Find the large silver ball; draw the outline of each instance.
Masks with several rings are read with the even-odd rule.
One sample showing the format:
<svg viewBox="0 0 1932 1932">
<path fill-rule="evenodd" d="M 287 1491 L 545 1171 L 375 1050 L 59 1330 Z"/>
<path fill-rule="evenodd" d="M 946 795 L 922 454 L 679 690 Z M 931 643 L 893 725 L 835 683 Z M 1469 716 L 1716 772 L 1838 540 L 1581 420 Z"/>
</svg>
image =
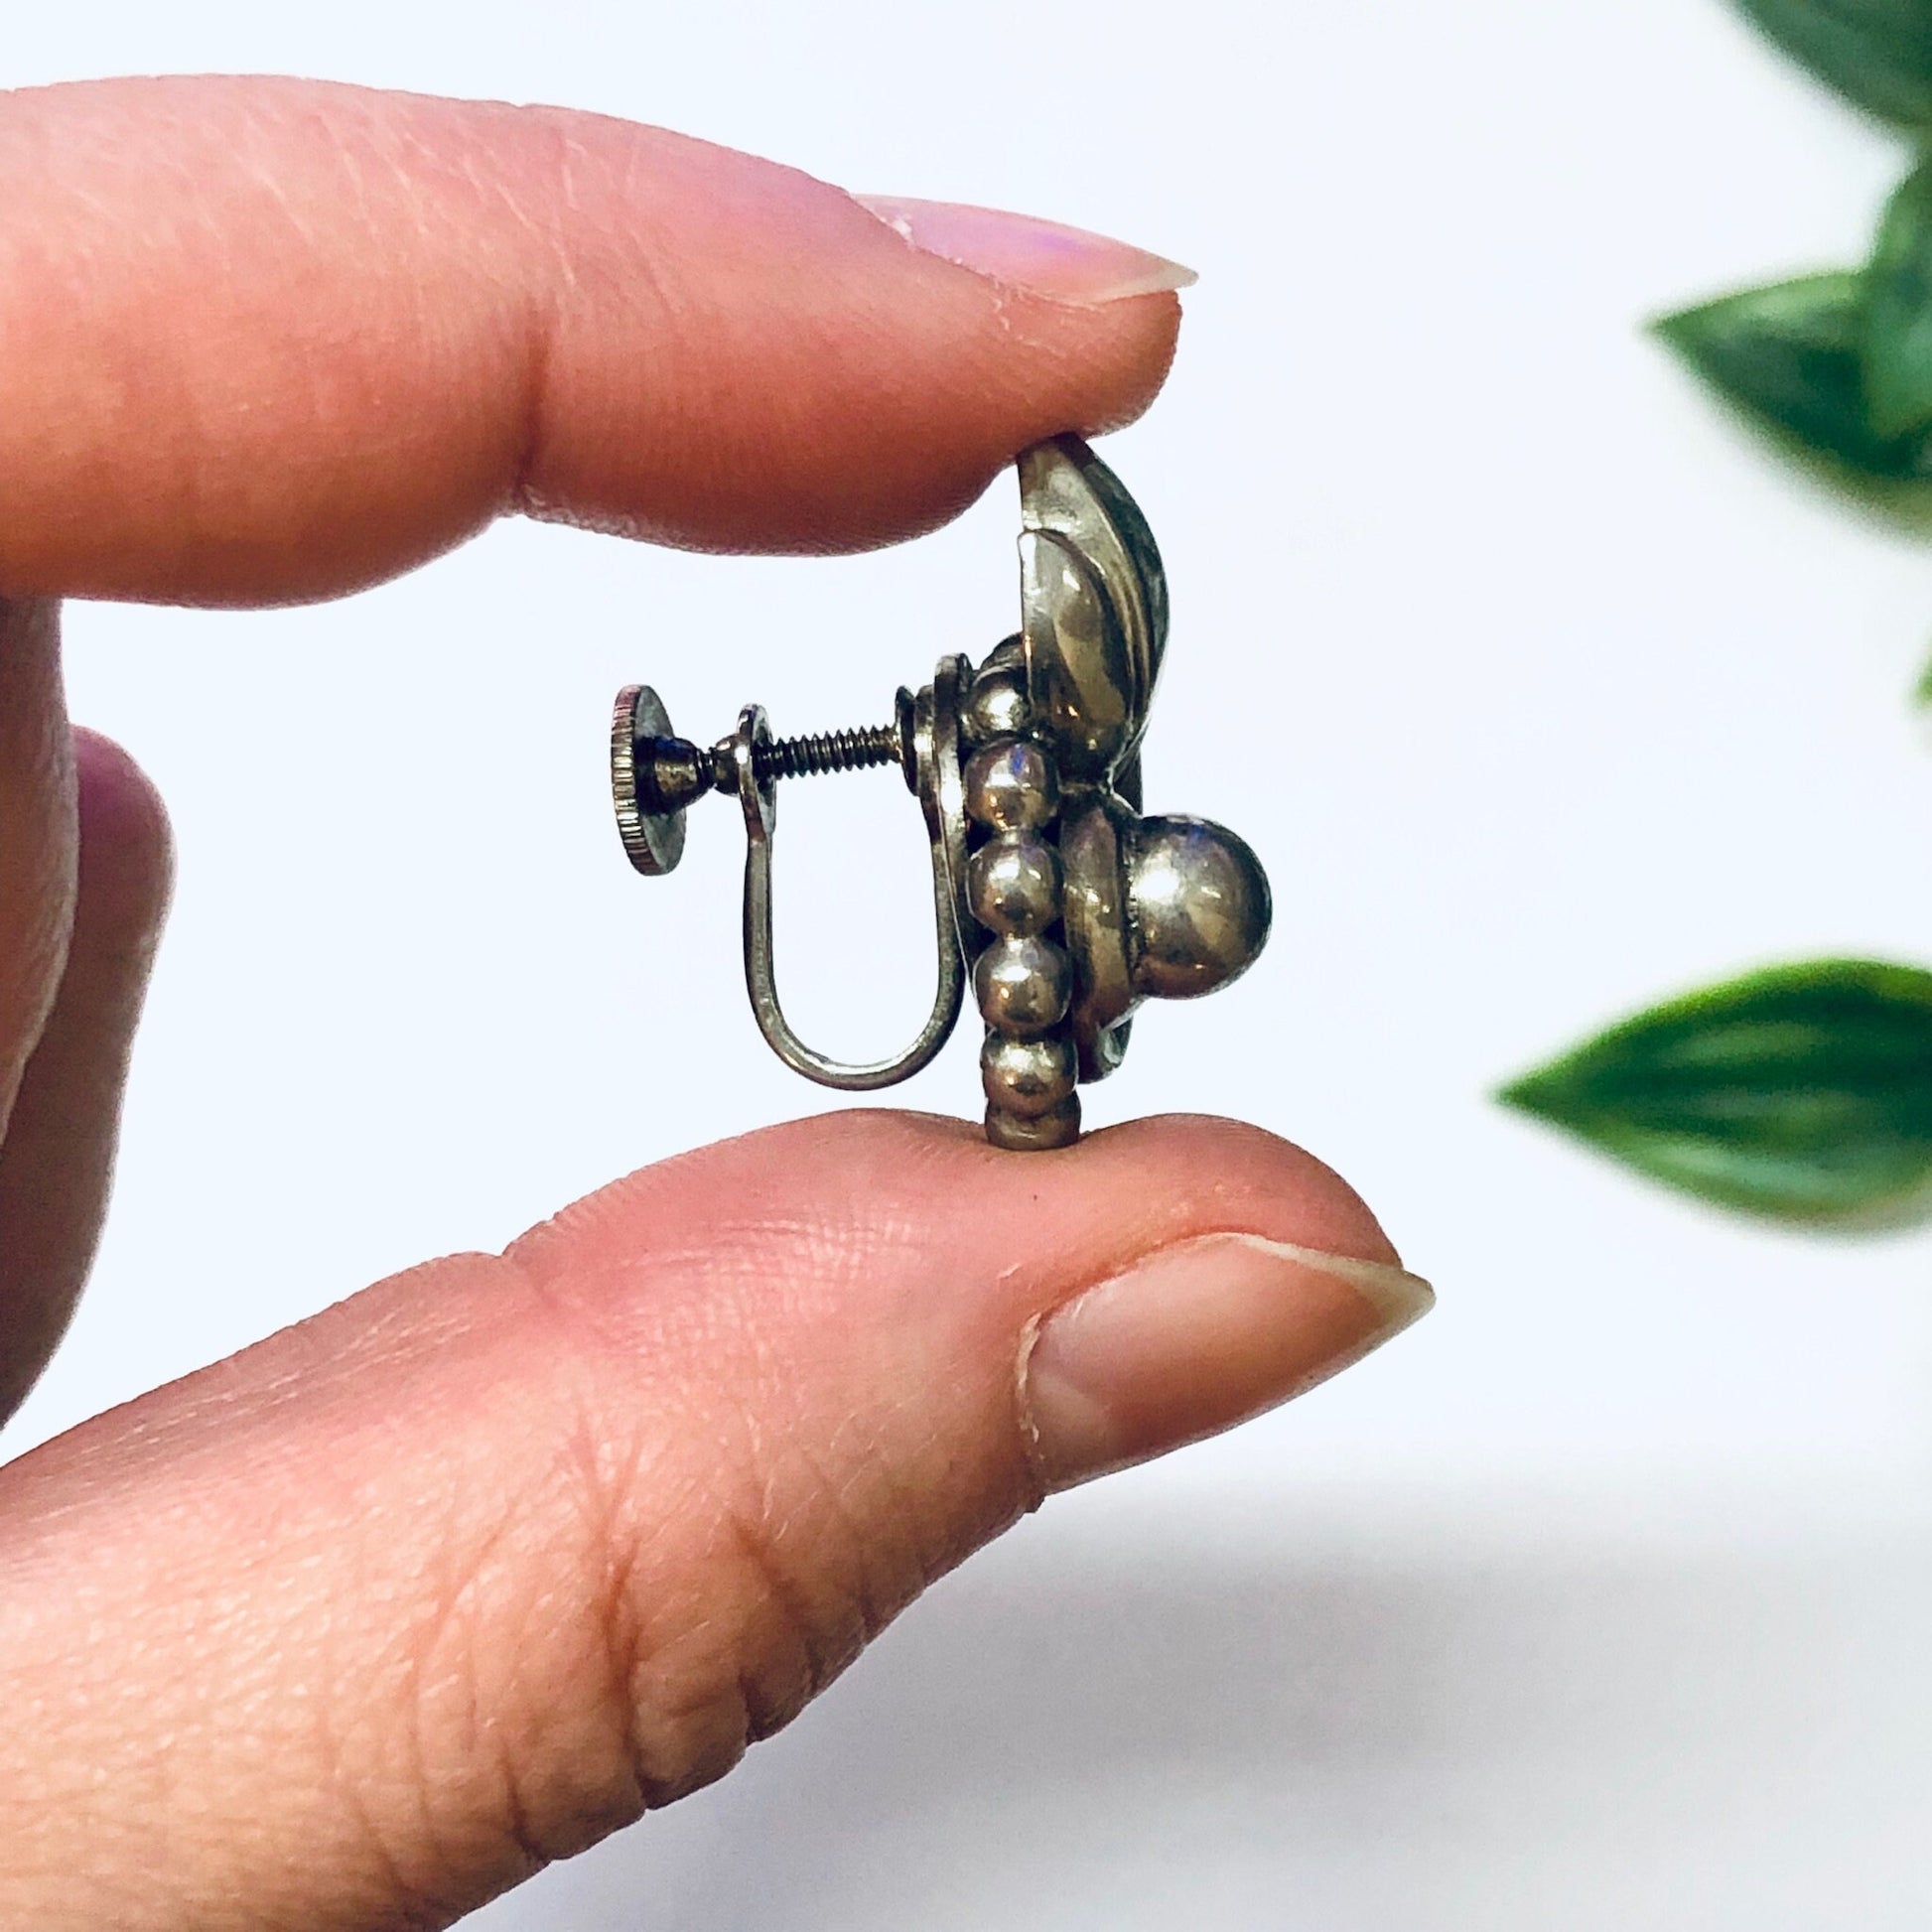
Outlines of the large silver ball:
<svg viewBox="0 0 1932 1932">
<path fill-rule="evenodd" d="M 1061 866 L 1058 854 L 1048 841 L 1031 832 L 1008 832 L 990 839 L 972 855 L 967 868 L 968 898 L 975 917 L 988 928 L 1003 935 L 1024 935 L 1042 931 L 1060 917 Z"/>
<path fill-rule="evenodd" d="M 989 830 L 1035 830 L 1051 822 L 1059 806 L 1057 778 L 1053 761 L 1039 748 L 1021 738 L 996 740 L 972 756 L 964 771 L 965 808 L 969 817 Z"/>
<path fill-rule="evenodd" d="M 1064 1035 L 1033 1040 L 1017 1040 L 995 1032 L 988 1033 L 981 1054 L 982 1083 L 988 1101 L 997 1109 L 1021 1118 L 1036 1118 L 1056 1107 L 1073 1091 L 1077 1072 L 1073 1041 Z"/>
<path fill-rule="evenodd" d="M 1061 948 L 1037 937 L 1011 937 L 996 939 L 980 953 L 974 968 L 975 994 L 986 1023 L 1013 1036 L 1030 1037 L 1048 1031 L 1064 1017 L 1070 1000 L 1072 976 L 1069 958 Z"/>
<path fill-rule="evenodd" d="M 1136 829 L 1129 866 L 1128 913 L 1135 940 L 1134 988 L 1145 996 L 1191 999 L 1213 991 L 1246 971 L 1265 944 L 1273 912 L 1267 877 L 1253 851 L 1236 835 L 1206 820 L 1174 816 L 1143 819 Z"/>
</svg>

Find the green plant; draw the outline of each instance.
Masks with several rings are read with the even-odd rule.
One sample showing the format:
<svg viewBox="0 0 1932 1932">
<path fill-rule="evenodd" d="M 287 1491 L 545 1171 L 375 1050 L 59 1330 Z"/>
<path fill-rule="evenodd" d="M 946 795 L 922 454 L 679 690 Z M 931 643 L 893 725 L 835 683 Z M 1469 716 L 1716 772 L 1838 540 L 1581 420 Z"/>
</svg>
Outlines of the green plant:
<svg viewBox="0 0 1932 1932">
<path fill-rule="evenodd" d="M 1871 961 L 1824 960 L 1775 967 L 1675 999 L 1625 1021 L 1500 1091 L 1503 1102 L 1569 1131 L 1648 1176 L 1719 1205 L 1795 1223 L 1865 1226 L 1906 1223 L 1932 1213 L 1932 971 Z M 1888 202 L 1865 263 L 1743 290 L 1661 318 L 1654 333 L 1777 449 L 1859 496 L 1932 522 L 1932 158 L 1921 158 Z M 1932 0 L 1735 0 L 1762 33 L 1852 102 L 1932 151 Z M 1932 704 L 1932 666 L 1916 696 Z"/>
<path fill-rule="evenodd" d="M 1679 998 L 1628 1020 L 1503 1090 L 1503 1100 L 1572 1131 L 1654 1178 L 1734 1208 L 1798 1222 L 1878 1224 L 1913 1214 L 1932 1181 L 1932 971 L 1866 962 L 1829 961 L 1772 968 Z"/>
</svg>

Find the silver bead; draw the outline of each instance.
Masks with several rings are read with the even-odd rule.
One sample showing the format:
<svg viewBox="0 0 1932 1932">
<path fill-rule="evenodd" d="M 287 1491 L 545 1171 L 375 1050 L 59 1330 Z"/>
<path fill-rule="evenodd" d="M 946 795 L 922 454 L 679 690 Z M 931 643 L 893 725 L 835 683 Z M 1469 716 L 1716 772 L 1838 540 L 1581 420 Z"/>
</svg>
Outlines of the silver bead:
<svg viewBox="0 0 1932 1932">
<path fill-rule="evenodd" d="M 963 723 L 970 740 L 977 745 L 1023 732 L 1031 721 L 1032 709 L 1026 690 L 1023 669 L 990 666 L 982 669 L 975 679 L 963 713 Z"/>
<path fill-rule="evenodd" d="M 1035 832 L 1003 832 L 983 844 L 968 861 L 968 897 L 972 911 L 981 924 L 1004 936 L 1039 933 L 1060 917 L 1062 872 L 1059 857 L 1053 846 Z"/>
<path fill-rule="evenodd" d="M 1046 1113 L 1033 1117 L 1020 1116 L 990 1105 L 985 1114 L 985 1133 L 990 1144 L 1006 1150 L 1025 1152 L 1046 1151 L 1071 1146 L 1078 1138 L 1082 1121 L 1079 1095 L 1075 1092 Z"/>
<path fill-rule="evenodd" d="M 1058 809 L 1058 783 L 1053 761 L 1042 750 L 1024 739 L 1000 739 L 984 747 L 969 759 L 964 772 L 965 805 L 968 816 L 987 829 L 998 831 L 1037 829 L 1051 822 Z"/>
<path fill-rule="evenodd" d="M 1013 1039 L 994 1030 L 986 1036 L 981 1055 L 982 1084 L 989 1105 L 1020 1118 L 1037 1118 L 1055 1108 L 1073 1092 L 1076 1076 L 1075 1052 L 1071 1038 L 1062 1034 L 1032 1040 Z"/>
<path fill-rule="evenodd" d="M 974 967 L 975 994 L 982 1014 L 990 1026 L 1018 1037 L 1031 1037 L 1049 1031 L 1065 1016 L 1071 995 L 1071 967 L 1067 954 L 1059 947 L 1037 937 L 995 938 L 981 953 Z"/>
<path fill-rule="evenodd" d="M 1207 821 L 1188 817 L 1144 818 L 1135 829 L 1128 869 L 1128 917 L 1137 943 L 1132 985 L 1141 994 L 1169 998 L 1193 998 L 1213 991 L 1241 974 L 1262 950 L 1271 920 L 1271 897 L 1266 875 L 1252 850 L 1236 835 Z"/>
</svg>

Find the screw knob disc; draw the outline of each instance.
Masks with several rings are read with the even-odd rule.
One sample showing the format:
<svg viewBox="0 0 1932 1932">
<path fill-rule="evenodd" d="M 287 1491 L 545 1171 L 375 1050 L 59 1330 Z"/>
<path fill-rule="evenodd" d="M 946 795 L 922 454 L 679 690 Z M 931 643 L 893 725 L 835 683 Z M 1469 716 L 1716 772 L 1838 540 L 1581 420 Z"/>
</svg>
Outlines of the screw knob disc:
<svg viewBox="0 0 1932 1932">
<path fill-rule="evenodd" d="M 666 875 L 678 865 L 684 848 L 685 813 L 647 810 L 639 796 L 638 743 L 675 737 L 664 706 L 652 687 L 636 683 L 624 687 L 618 695 L 613 714 L 611 740 L 612 794 L 620 833 L 626 855 L 636 872 L 648 876 Z"/>
</svg>

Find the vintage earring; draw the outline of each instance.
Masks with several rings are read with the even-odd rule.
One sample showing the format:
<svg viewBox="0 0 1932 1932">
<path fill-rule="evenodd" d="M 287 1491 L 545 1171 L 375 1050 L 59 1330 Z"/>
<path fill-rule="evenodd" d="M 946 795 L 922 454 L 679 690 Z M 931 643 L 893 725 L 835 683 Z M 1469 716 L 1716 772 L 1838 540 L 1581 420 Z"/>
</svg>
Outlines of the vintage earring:
<svg viewBox="0 0 1932 1932">
<path fill-rule="evenodd" d="M 889 726 L 774 741 L 760 706 L 747 706 L 734 732 L 709 749 L 676 737 L 655 691 L 629 685 L 616 701 L 611 747 L 614 801 L 624 850 L 639 873 L 670 872 L 682 855 L 687 807 L 714 789 L 740 799 L 748 840 L 744 911 L 745 968 L 752 1005 L 762 1035 L 787 1066 L 832 1088 L 871 1091 L 906 1078 L 929 1062 L 954 1029 L 969 976 L 987 1031 L 981 1057 L 988 1139 L 1009 1149 L 1062 1148 L 1079 1135 L 1078 1082 L 1102 1079 L 1121 1062 L 1135 1009 L 1145 997 L 1196 998 L 1239 976 L 1262 950 L 1272 918 L 1268 881 L 1252 850 L 1234 834 L 1197 817 L 1142 817 L 1141 744 L 1166 641 L 1169 604 L 1161 559 L 1138 505 L 1082 441 L 1068 434 L 1034 446 L 1017 459 L 1022 500 L 1022 628 L 975 669 L 964 655 L 946 657 L 916 696 L 901 687 Z M 866 1065 L 838 1062 L 804 1045 L 785 1020 L 774 985 L 770 857 L 778 779 L 896 762 L 923 810 L 930 848 L 937 967 L 935 1000 L 921 1033 L 898 1056 Z"/>
</svg>

